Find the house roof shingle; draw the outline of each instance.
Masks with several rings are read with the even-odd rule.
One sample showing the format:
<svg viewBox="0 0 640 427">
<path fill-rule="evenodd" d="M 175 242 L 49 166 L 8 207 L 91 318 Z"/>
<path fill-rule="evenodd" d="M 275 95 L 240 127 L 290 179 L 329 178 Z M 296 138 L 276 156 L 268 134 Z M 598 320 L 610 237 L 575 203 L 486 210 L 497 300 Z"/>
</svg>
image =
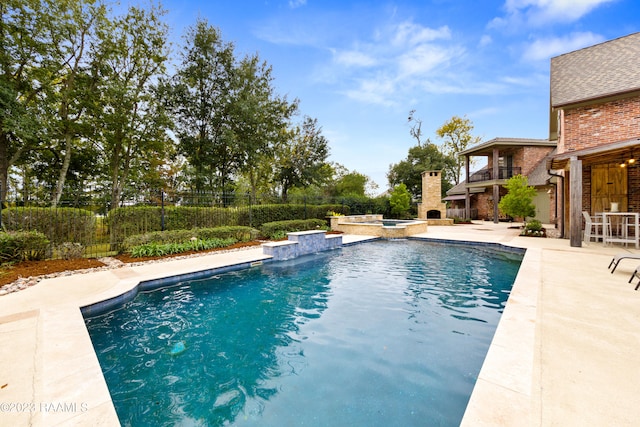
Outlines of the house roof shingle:
<svg viewBox="0 0 640 427">
<path fill-rule="evenodd" d="M 640 90 L 640 32 L 551 58 L 550 88 L 551 92 L 551 107 L 559 107 L 600 98 L 617 95 Z"/>
</svg>

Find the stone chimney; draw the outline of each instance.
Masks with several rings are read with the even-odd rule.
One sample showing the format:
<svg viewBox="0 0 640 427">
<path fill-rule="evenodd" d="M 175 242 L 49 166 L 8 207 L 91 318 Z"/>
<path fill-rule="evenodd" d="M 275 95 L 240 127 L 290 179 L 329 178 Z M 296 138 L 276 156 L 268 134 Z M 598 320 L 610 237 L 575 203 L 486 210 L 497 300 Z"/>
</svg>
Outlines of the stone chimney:
<svg viewBox="0 0 640 427">
<path fill-rule="evenodd" d="M 418 203 L 418 219 L 446 219 L 446 203 L 442 202 L 441 189 L 441 172 L 439 169 L 434 171 L 426 171 L 422 173 L 422 203 Z"/>
</svg>

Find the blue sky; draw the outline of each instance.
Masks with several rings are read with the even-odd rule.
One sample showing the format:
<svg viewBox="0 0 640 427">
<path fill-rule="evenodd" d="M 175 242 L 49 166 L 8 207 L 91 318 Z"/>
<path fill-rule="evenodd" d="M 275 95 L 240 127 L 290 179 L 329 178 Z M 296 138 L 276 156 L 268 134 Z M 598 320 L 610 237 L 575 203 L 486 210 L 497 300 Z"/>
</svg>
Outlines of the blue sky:
<svg viewBox="0 0 640 427">
<path fill-rule="evenodd" d="M 234 43 L 238 56 L 257 53 L 272 66 L 278 94 L 300 99 L 300 113 L 317 119 L 330 143 L 330 160 L 368 176 L 377 183 L 381 192 L 388 187 L 386 176 L 390 165 L 406 158 L 408 151 L 416 142 L 410 135 L 407 120 L 409 110 L 416 110 L 415 116 L 422 120 L 422 133 L 434 143 L 441 143 L 434 131 L 454 115 L 468 117 L 475 126 L 473 133 L 485 140 L 497 137 L 548 138 L 549 59 L 560 54 L 640 31 L 640 2 L 633 0 L 445 0 L 420 1 L 276 0 L 227 1 L 165 0 L 161 2 L 168 11 L 166 19 L 171 28 L 175 52 L 185 31 L 199 16 L 221 30 L 224 40 Z"/>
</svg>

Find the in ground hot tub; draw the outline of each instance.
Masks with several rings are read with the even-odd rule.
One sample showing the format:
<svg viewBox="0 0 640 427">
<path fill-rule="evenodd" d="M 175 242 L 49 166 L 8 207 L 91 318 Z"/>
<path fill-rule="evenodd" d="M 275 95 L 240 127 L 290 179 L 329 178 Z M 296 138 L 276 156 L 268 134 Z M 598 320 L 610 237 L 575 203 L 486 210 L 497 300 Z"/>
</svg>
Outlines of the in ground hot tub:
<svg viewBox="0 0 640 427">
<path fill-rule="evenodd" d="M 404 238 L 413 235 L 423 233 L 427 231 L 427 221 L 419 220 L 397 220 L 383 219 L 383 215 L 353 215 L 349 216 L 338 216 L 330 217 L 331 225 L 331 230 L 340 231 L 346 234 L 363 235 L 373 236 L 385 238 Z"/>
</svg>

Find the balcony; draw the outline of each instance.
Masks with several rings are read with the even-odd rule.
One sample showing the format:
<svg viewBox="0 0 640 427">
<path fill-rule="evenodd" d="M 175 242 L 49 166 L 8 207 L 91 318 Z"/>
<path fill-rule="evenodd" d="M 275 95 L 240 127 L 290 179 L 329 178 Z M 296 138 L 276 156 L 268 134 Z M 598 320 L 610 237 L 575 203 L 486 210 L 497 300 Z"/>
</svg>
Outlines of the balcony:
<svg viewBox="0 0 640 427">
<path fill-rule="evenodd" d="M 480 182 L 498 180 L 505 180 L 510 178 L 516 175 L 521 174 L 521 167 L 500 167 L 498 170 L 498 177 L 494 178 L 494 174 L 492 169 L 484 169 L 476 172 L 472 174 L 469 178 L 469 183 L 476 182 Z"/>
</svg>

